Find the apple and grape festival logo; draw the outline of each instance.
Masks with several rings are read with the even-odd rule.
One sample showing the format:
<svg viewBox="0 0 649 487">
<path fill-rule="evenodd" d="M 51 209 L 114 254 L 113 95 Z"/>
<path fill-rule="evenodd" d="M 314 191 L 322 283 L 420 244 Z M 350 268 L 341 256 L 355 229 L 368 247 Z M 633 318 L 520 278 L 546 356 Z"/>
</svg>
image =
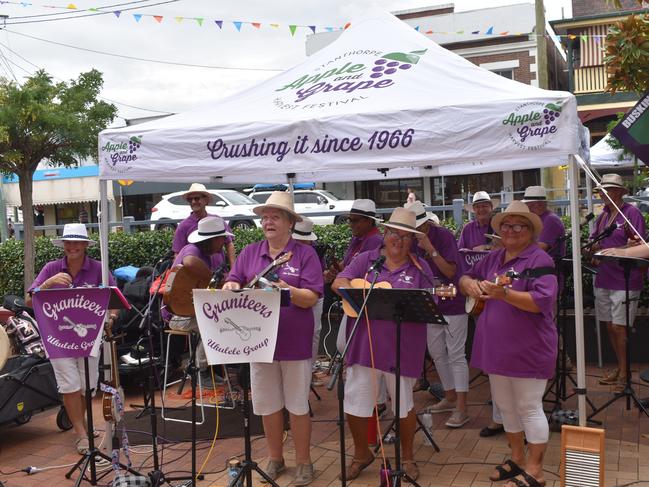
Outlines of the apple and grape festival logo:
<svg viewBox="0 0 649 487">
<path fill-rule="evenodd" d="M 557 124 L 562 112 L 561 100 L 553 103 L 533 102 L 524 103 L 516 107 L 502 122 L 505 127 L 509 127 L 509 138 L 517 147 L 527 150 L 535 150 L 543 147 L 551 142 L 558 130 Z"/>
<path fill-rule="evenodd" d="M 339 93 L 356 94 L 360 91 L 385 88 L 394 85 L 394 81 L 391 77 L 399 72 L 408 70 L 418 63 L 420 59 L 427 51 L 427 49 L 408 52 L 393 52 L 386 54 L 375 60 L 373 66 L 348 61 L 323 71 L 308 75 L 304 75 L 276 90 L 280 92 L 286 90 L 295 90 L 295 103 L 301 102 L 318 93 Z"/>
<path fill-rule="evenodd" d="M 106 153 L 104 159 L 108 166 L 117 172 L 126 172 L 131 168 L 127 167 L 129 163 L 137 160 L 137 155 L 136 153 L 141 146 L 142 142 L 142 136 L 131 136 L 127 142 L 108 142 L 103 146 L 101 148 L 102 153 Z"/>
</svg>

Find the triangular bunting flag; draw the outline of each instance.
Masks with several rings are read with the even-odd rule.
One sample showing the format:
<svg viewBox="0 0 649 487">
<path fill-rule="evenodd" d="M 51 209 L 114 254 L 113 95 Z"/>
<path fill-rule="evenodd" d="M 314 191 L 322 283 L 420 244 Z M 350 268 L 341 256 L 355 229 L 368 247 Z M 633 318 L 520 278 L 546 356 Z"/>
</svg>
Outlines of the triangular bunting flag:
<svg viewBox="0 0 649 487">
<path fill-rule="evenodd" d="M 119 18 L 121 14 L 121 11 L 114 11 L 113 13 Z"/>
<path fill-rule="evenodd" d="M 314 25 L 310 25 L 307 27 L 309 27 L 315 35 L 316 32 L 316 26 Z"/>
<path fill-rule="evenodd" d="M 331 32 L 335 29 L 332 27 L 325 27 L 325 30 L 329 32 Z"/>
<path fill-rule="evenodd" d="M 509 32 L 507 31 L 506 31 L 499 33 L 500 36 L 504 36 L 508 34 Z"/>
<path fill-rule="evenodd" d="M 138 22 L 141 20 L 142 16 L 142 14 L 133 14 L 134 19 L 135 19 L 137 23 Z"/>
<path fill-rule="evenodd" d="M 181 16 L 178 16 L 174 17 L 175 19 L 178 23 L 182 23 L 184 19 L 185 18 Z"/>
<path fill-rule="evenodd" d="M 493 35 L 493 26 L 490 26 L 485 33 L 487 35 Z"/>
<path fill-rule="evenodd" d="M 204 18 L 195 18 L 195 19 L 199 26 L 202 26 L 204 21 Z"/>
<path fill-rule="evenodd" d="M 30 3 L 26 2 L 21 2 L 21 4 L 23 7 L 27 7 L 31 5 Z"/>
<path fill-rule="evenodd" d="M 481 32 L 478 30 L 476 31 L 472 31 L 471 34 L 478 34 Z"/>
<path fill-rule="evenodd" d="M 351 26 L 351 23 L 349 22 L 345 24 L 343 28 L 343 30 L 345 30 Z"/>
<path fill-rule="evenodd" d="M 88 11 L 93 12 L 98 12 L 99 10 L 98 8 L 92 7 L 94 8 L 89 8 Z"/>
<path fill-rule="evenodd" d="M 580 36 L 582 42 L 586 42 L 588 38 L 588 36 L 584 34 Z"/>
<path fill-rule="evenodd" d="M 459 30 L 461 31 L 457 31 L 456 34 L 461 35 L 465 34 L 464 33 L 464 30 Z"/>
<path fill-rule="evenodd" d="M 221 20 L 215 20 L 216 25 L 220 28 L 218 29 L 222 29 L 222 27 L 223 21 Z"/>
<path fill-rule="evenodd" d="M 572 40 L 576 39 L 577 37 L 577 36 L 573 34 L 569 34 L 571 35 L 568 35 L 568 38 Z"/>
<path fill-rule="evenodd" d="M 292 36 L 294 36 L 296 31 L 297 27 L 296 25 L 289 25 L 289 29 Z"/>
<path fill-rule="evenodd" d="M 68 4 L 66 8 L 69 9 L 73 10 L 77 9 L 76 5 L 72 4 Z"/>
<path fill-rule="evenodd" d="M 416 26 L 415 29 L 417 31 L 419 31 L 420 27 L 421 26 Z"/>
<path fill-rule="evenodd" d="M 429 35 L 433 34 L 433 30 L 429 30 L 425 32 L 428 36 Z"/>
<path fill-rule="evenodd" d="M 163 16 L 158 15 L 154 15 L 153 17 L 156 22 L 161 23 L 163 19 Z"/>
<path fill-rule="evenodd" d="M 252 22 L 251 25 L 256 28 L 259 29 L 261 27 L 261 23 L 257 22 Z"/>
<path fill-rule="evenodd" d="M 272 24 L 268 24 L 272 27 L 275 28 L 279 28 L 279 24 L 275 23 L 270 23 Z"/>
<path fill-rule="evenodd" d="M 237 31 L 241 31 L 242 22 L 238 21 L 233 21 L 233 23 Z"/>
</svg>

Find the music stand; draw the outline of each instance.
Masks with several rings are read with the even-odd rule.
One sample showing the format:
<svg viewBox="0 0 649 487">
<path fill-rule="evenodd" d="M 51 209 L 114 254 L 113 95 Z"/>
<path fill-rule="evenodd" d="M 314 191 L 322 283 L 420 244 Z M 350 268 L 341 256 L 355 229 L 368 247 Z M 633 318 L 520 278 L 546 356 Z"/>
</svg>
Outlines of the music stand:
<svg viewBox="0 0 649 487">
<path fill-rule="evenodd" d="M 399 487 L 403 478 L 412 485 L 419 486 L 416 481 L 407 475 L 401 468 L 400 421 L 401 336 L 401 326 L 404 321 L 420 323 L 425 327 L 427 323 L 447 324 L 443 316 L 438 311 L 433 296 L 429 291 L 422 289 L 392 289 L 374 288 L 371 295 L 367 296 L 368 290 L 348 288 L 339 288 L 341 295 L 351 303 L 355 308 L 360 309 L 366 297 L 367 298 L 366 309 L 369 319 L 394 321 L 396 329 L 395 384 L 394 408 L 395 412 L 394 430 L 395 434 L 395 468 L 391 473 L 393 487 Z M 432 439 L 427 435 L 438 452 L 439 449 Z M 426 431 L 422 424 L 417 416 L 417 423 Z"/>
<path fill-rule="evenodd" d="M 595 258 L 603 260 L 608 260 L 615 261 L 623 268 L 625 285 L 625 316 L 626 320 L 625 335 L 625 354 L 626 370 L 625 385 L 623 391 L 615 394 L 614 397 L 593 412 L 588 417 L 589 421 L 594 416 L 622 397 L 626 398 L 626 409 L 630 410 L 632 398 L 637 407 L 649 418 L 649 412 L 636 394 L 632 387 L 632 381 L 629 339 L 630 327 L 630 311 L 629 282 L 632 269 L 639 267 L 649 267 L 649 260 L 640 258 L 613 256 L 599 254 L 595 254 Z"/>
</svg>

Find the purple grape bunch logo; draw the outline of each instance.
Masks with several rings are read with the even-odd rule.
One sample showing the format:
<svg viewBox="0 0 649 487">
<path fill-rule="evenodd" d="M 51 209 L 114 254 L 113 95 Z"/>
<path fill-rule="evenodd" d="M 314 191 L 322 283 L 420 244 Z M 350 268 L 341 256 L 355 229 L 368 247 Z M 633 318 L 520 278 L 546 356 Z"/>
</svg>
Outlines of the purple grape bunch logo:
<svg viewBox="0 0 649 487">
<path fill-rule="evenodd" d="M 133 136 L 129 139 L 128 144 L 128 150 L 129 154 L 133 154 L 134 153 L 140 148 L 142 140 L 142 138 L 137 136 Z"/>
<path fill-rule="evenodd" d="M 559 129 L 558 124 L 561 115 L 562 107 L 560 101 L 546 103 L 540 102 L 526 102 L 516 107 L 501 123 L 506 127 L 511 127 L 508 134 L 511 141 L 518 147 L 525 150 L 536 150 L 545 146 L 551 142 L 554 138 Z"/>
<path fill-rule="evenodd" d="M 553 122 L 560 117 L 561 111 L 561 106 L 553 103 L 548 103 L 543 110 L 544 124 L 549 126 Z"/>
<path fill-rule="evenodd" d="M 393 52 L 385 55 L 375 61 L 374 66 L 371 71 L 370 78 L 375 79 L 395 74 L 400 70 L 408 70 L 415 64 L 417 64 L 420 58 L 427 50 L 419 50 L 409 52 L 411 53 Z"/>
</svg>

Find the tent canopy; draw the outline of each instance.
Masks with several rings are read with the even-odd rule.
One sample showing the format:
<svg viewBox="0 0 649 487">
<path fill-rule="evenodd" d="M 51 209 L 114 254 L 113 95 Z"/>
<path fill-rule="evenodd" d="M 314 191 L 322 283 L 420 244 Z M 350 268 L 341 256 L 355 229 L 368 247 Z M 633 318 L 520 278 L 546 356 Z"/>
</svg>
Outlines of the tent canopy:
<svg viewBox="0 0 649 487">
<path fill-rule="evenodd" d="M 288 173 L 303 181 L 331 181 L 350 180 L 350 170 L 357 170 L 354 179 L 378 178 L 376 169 L 426 167 L 423 173 L 413 169 L 402 170 L 404 174 L 441 175 L 476 173 L 562 164 L 579 147 L 576 102 L 573 94 L 544 90 L 504 78 L 479 67 L 433 42 L 388 13 L 372 12 L 346 30 L 338 40 L 291 69 L 242 92 L 213 103 L 201 105 L 190 111 L 139 125 L 102 131 L 99 142 L 100 178 L 169 181 L 285 182 Z M 399 171 L 391 172 L 389 177 L 399 177 Z"/>
<path fill-rule="evenodd" d="M 601 168 L 633 167 L 634 163 L 633 156 L 632 154 L 624 154 L 623 149 L 614 149 L 607 143 L 611 138 L 610 134 L 607 135 L 590 148 L 590 164 L 598 169 Z"/>
</svg>

